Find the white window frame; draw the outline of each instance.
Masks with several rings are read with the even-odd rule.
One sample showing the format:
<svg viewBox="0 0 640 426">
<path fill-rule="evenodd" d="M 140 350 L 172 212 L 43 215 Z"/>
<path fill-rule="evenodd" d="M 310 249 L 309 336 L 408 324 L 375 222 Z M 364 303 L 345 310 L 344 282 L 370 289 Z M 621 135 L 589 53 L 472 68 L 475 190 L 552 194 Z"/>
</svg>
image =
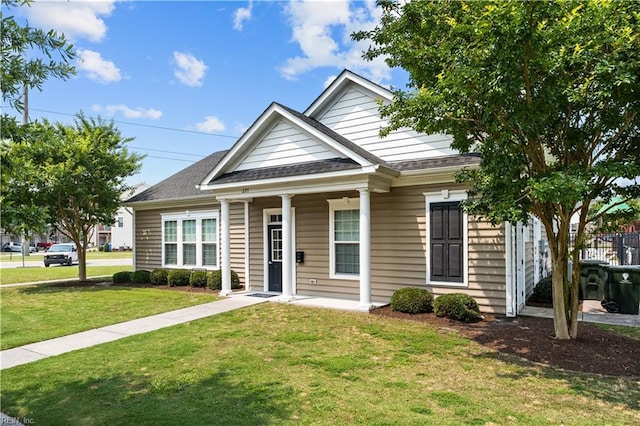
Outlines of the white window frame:
<svg viewBox="0 0 640 426">
<path fill-rule="evenodd" d="M 350 198 L 346 197 L 339 199 L 333 199 L 327 200 L 329 204 L 329 250 L 330 254 L 329 258 L 330 264 L 330 271 L 329 275 L 331 279 L 358 280 L 360 279 L 360 274 L 353 274 L 337 273 L 336 268 L 335 232 L 335 212 L 343 210 L 360 210 L 360 198 Z M 357 244 L 361 244 L 359 240 Z"/>
<path fill-rule="evenodd" d="M 454 282 L 432 281 L 430 277 L 431 253 L 430 254 L 431 239 L 430 235 L 431 231 L 430 210 L 431 204 L 447 202 L 463 201 L 468 198 L 467 190 L 451 190 L 445 189 L 440 191 L 424 193 L 426 205 L 425 227 L 426 235 L 426 244 L 425 248 L 426 258 L 426 284 L 431 286 L 454 287 L 469 287 L 469 282 L 468 265 L 469 261 L 468 252 L 469 245 L 468 230 L 468 218 L 467 214 L 463 209 L 463 238 L 464 242 L 463 247 L 463 282 Z"/>
<path fill-rule="evenodd" d="M 220 225 L 219 210 L 213 211 L 198 211 L 194 212 L 188 211 L 181 213 L 161 214 L 161 225 L 162 267 L 171 268 L 181 268 L 185 269 L 202 268 L 210 270 L 218 270 L 220 267 Z M 202 246 L 204 242 L 202 238 L 202 219 L 216 219 L 216 232 L 215 243 L 217 246 L 217 254 L 216 265 L 203 265 Z M 186 220 L 196 220 L 196 265 L 184 265 L 183 254 L 183 244 L 182 223 Z M 177 240 L 175 244 L 177 245 L 177 264 L 165 264 L 165 221 L 177 221 Z M 205 243 L 211 243 L 209 240 Z"/>
</svg>

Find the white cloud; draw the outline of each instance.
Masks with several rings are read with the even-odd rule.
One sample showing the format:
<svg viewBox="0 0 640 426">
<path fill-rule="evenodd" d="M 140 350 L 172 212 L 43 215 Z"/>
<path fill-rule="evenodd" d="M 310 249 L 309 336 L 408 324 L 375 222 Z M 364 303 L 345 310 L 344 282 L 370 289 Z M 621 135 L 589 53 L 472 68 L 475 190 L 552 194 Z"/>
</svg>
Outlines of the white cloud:
<svg viewBox="0 0 640 426">
<path fill-rule="evenodd" d="M 103 41 L 107 31 L 107 26 L 102 18 L 110 16 L 115 7 L 116 0 L 87 0 L 79 1 L 57 0 L 33 2 L 29 7 L 25 8 L 25 12 L 32 25 L 47 29 L 52 28 L 63 33 L 72 40 L 83 38 L 95 42 Z"/>
<path fill-rule="evenodd" d="M 78 50 L 77 52 L 79 69 L 87 72 L 89 78 L 104 83 L 108 83 L 118 81 L 122 79 L 120 71 L 113 62 L 103 59 L 99 52 L 88 50 Z"/>
<path fill-rule="evenodd" d="M 234 29 L 239 30 L 237 31 L 242 31 L 244 22 L 251 20 L 252 16 L 253 4 L 253 0 L 250 0 L 247 7 L 243 7 L 236 9 L 234 16 Z"/>
<path fill-rule="evenodd" d="M 208 133 L 219 132 L 226 130 L 224 123 L 214 116 L 206 116 L 204 121 L 195 124 L 195 128 L 199 131 Z"/>
<path fill-rule="evenodd" d="M 111 117 L 121 113 L 125 118 L 136 118 L 159 119 L 163 114 L 161 111 L 150 108 L 146 109 L 138 107 L 136 108 L 131 108 L 125 105 L 120 104 L 118 105 L 108 105 L 104 106 L 96 105 L 91 106 L 94 112 L 103 113 Z"/>
<path fill-rule="evenodd" d="M 375 0 L 355 1 L 343 0 L 331 1 L 329 5 L 324 1 L 305 0 L 301 1 L 291 0 L 285 8 L 285 12 L 292 30 L 292 41 L 298 44 L 302 52 L 300 56 L 289 58 L 280 69 L 282 76 L 288 79 L 294 79 L 299 75 L 321 67 L 347 68 L 360 73 L 378 83 L 391 78 L 391 71 L 381 58 L 368 62 L 362 58 L 362 54 L 368 47 L 368 41 L 356 43 L 349 36 L 356 31 L 372 29 L 381 19 L 381 9 L 375 5 Z"/>
<path fill-rule="evenodd" d="M 206 71 L 208 68 L 203 61 L 199 60 L 191 54 L 175 51 L 173 55 L 177 68 L 174 72 L 174 74 L 183 84 L 194 87 L 202 86 Z"/>
</svg>

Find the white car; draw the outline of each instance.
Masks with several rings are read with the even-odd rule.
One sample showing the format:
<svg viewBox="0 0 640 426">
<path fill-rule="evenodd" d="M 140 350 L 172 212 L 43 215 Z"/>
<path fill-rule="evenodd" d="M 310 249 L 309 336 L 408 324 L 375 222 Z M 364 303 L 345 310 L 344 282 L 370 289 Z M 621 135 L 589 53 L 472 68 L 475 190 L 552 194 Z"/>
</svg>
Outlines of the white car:
<svg viewBox="0 0 640 426">
<path fill-rule="evenodd" d="M 22 244 L 20 243 L 5 243 L 2 248 L 2 251 L 7 252 L 14 252 L 21 253 L 22 251 Z M 29 247 L 29 252 L 32 253 L 36 251 L 36 248 L 32 246 Z"/>
<path fill-rule="evenodd" d="M 44 256 L 44 263 L 45 267 L 48 267 L 52 264 L 59 264 L 71 266 L 74 262 L 78 263 L 77 249 L 76 245 L 72 243 L 66 243 L 64 244 L 55 244 L 50 247 L 47 251 Z"/>
</svg>

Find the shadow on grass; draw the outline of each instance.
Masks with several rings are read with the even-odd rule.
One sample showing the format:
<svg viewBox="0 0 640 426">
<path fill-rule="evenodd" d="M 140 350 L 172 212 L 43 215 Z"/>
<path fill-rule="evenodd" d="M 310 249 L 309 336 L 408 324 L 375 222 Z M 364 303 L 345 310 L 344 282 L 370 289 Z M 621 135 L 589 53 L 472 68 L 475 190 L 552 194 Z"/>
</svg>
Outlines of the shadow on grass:
<svg viewBox="0 0 640 426">
<path fill-rule="evenodd" d="M 632 410 L 640 410 L 640 390 L 637 379 L 630 377 L 616 377 L 593 374 L 578 373 L 553 368 L 539 364 L 539 368 L 533 369 L 531 362 L 515 355 L 497 352 L 489 352 L 476 355 L 475 358 L 487 359 L 521 367 L 517 371 L 507 374 L 496 374 L 499 378 L 520 379 L 531 377 L 565 381 L 568 386 L 567 391 L 555 391 L 559 394 L 563 393 L 583 396 L 592 399 L 598 399 L 616 405 L 623 405 Z"/>
<path fill-rule="evenodd" d="M 73 285 L 59 285 L 65 283 L 55 283 L 19 288 L 18 292 L 24 294 L 45 294 L 60 293 L 83 292 L 96 292 L 108 290 L 127 291 L 144 288 L 153 288 L 153 286 L 133 286 L 103 285 L 98 284 L 102 281 L 89 281 L 82 283 L 75 281 Z"/>
<path fill-rule="evenodd" d="M 150 378 L 143 375 L 126 375 L 111 377 L 95 377 L 83 382 L 74 381 L 50 384 L 36 384 L 20 387 L 16 390 L 3 390 L 2 397 L 3 412 L 13 417 L 32 419 L 34 424 L 88 424 L 97 425 L 108 424 L 163 425 L 186 424 L 271 424 L 290 419 L 293 412 L 289 404 L 293 396 L 292 389 L 275 380 L 263 383 L 239 383 L 224 372 L 220 372 L 199 381 L 194 374 L 187 373 L 166 379 Z"/>
</svg>

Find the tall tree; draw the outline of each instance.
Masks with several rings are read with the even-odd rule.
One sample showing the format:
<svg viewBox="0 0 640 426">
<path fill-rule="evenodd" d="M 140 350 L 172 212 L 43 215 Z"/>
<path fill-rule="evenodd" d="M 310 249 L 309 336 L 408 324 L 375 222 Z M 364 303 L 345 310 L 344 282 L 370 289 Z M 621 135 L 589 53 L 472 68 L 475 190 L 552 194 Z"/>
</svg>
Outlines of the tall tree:
<svg viewBox="0 0 640 426">
<path fill-rule="evenodd" d="M 380 1 L 383 11 L 380 25 L 372 30 L 355 33 L 354 38 L 373 42 L 363 56 L 369 60 L 382 56 L 391 67 L 403 67 L 410 75 L 407 91 L 395 91 L 395 103 L 381 109 L 391 124 L 382 134 L 401 127 L 411 127 L 422 132 L 442 132 L 454 136 L 453 147 L 461 152 L 477 151 L 481 154 L 481 168 L 460 173 L 457 179 L 470 185 L 470 199 L 466 206 L 469 212 L 482 215 L 494 222 L 526 220 L 528 213 L 537 216 L 544 226 L 549 243 L 553 270 L 553 297 L 555 334 L 558 339 L 577 338 L 579 247 L 584 240 L 590 202 L 598 198 L 609 200 L 618 194 L 624 200 L 640 195 L 640 96 L 640 1 L 590 1 L 523 2 L 519 1 Z M 576 247 L 572 248 L 569 241 L 570 219 L 575 213 L 580 217 Z M 631 179 L 631 184 L 622 186 L 620 178 Z M 567 270 L 570 258 L 574 269 Z"/>
<path fill-rule="evenodd" d="M 72 46 L 64 36 L 52 30 L 46 32 L 40 29 L 17 23 L 13 15 L 5 16 L 6 12 L 13 8 L 30 6 L 32 0 L 2 0 L 1 47 L 2 77 L 0 81 L 3 102 L 8 102 L 10 106 L 20 111 L 23 107 L 22 98 L 23 90 L 35 88 L 41 90 L 43 84 L 48 78 L 53 77 L 65 80 L 75 74 L 75 68 L 70 63 L 76 56 Z"/>
<path fill-rule="evenodd" d="M 78 246 L 79 280 L 86 280 L 86 245 L 96 225 L 113 223 L 115 215 L 121 204 L 121 196 L 132 189 L 124 181 L 139 170 L 143 156 L 129 152 L 125 145 L 133 139 L 123 137 L 113 123 L 89 118 L 79 113 L 73 125 L 53 124 L 47 122 L 30 124 L 27 130 L 23 130 L 19 139 L 11 141 L 3 140 L 2 157 L 10 159 L 11 163 L 20 165 L 21 174 L 14 173 L 2 180 L 3 190 L 9 200 L 16 205 L 38 208 L 45 214 L 46 221 L 74 242 Z"/>
</svg>

